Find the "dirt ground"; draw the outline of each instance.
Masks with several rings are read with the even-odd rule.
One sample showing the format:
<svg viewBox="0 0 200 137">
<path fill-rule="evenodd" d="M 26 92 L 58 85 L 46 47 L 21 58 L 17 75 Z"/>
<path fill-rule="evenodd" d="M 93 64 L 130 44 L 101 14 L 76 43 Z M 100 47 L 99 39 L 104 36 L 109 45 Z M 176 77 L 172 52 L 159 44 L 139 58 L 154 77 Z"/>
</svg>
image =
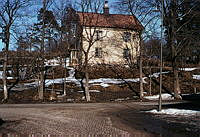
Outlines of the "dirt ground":
<svg viewBox="0 0 200 137">
<path fill-rule="evenodd" d="M 0 126 L 0 136 L 16 136 L 25 137 L 29 136 L 33 137 L 46 136 L 50 137 L 59 136 L 84 136 L 91 137 L 95 136 L 100 137 L 144 137 L 185 137 L 193 135 L 198 137 L 200 134 L 199 129 L 191 130 L 193 129 L 190 124 L 183 124 L 179 122 L 180 118 L 175 118 L 168 116 L 158 116 L 147 113 L 144 111 L 151 109 L 156 108 L 156 102 L 148 103 L 150 102 L 131 102 L 127 103 L 85 103 L 80 104 L 76 103 L 58 104 L 6 104 L 0 105 L 0 117 L 6 122 Z M 195 117 L 185 117 L 181 117 L 183 121 L 183 119 L 190 121 Z M 196 119 L 200 120 L 200 117 L 196 116 Z"/>
</svg>

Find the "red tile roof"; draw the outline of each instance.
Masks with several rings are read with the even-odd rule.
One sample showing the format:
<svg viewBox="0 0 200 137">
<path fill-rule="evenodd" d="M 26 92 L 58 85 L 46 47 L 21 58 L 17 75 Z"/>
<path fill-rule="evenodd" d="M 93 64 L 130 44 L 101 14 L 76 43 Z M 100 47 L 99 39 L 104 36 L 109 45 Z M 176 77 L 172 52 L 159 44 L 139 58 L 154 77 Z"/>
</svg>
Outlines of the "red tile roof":
<svg viewBox="0 0 200 137">
<path fill-rule="evenodd" d="M 106 15 L 104 14 L 94 13 L 78 12 L 78 14 L 80 18 L 81 23 L 83 26 L 92 27 L 101 27 L 114 28 L 129 29 L 134 30 L 141 31 L 145 28 L 142 25 L 135 16 L 119 14 L 112 14 Z"/>
</svg>

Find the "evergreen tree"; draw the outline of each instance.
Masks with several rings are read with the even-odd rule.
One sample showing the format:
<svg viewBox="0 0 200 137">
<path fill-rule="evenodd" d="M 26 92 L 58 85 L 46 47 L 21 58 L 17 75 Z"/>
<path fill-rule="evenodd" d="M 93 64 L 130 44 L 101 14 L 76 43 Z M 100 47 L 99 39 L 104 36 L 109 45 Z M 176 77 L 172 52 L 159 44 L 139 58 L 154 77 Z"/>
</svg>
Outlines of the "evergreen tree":
<svg viewBox="0 0 200 137">
<path fill-rule="evenodd" d="M 41 49 L 40 47 L 42 40 L 43 37 L 42 36 L 43 30 L 42 32 L 43 28 L 45 32 L 43 33 L 45 34 L 44 39 L 45 49 L 43 50 L 47 51 L 53 44 L 55 44 L 56 35 L 59 30 L 60 29 L 58 24 L 52 11 L 47 10 L 43 11 L 45 10 L 42 8 L 41 8 L 38 15 L 38 23 L 35 23 L 32 30 L 34 32 L 32 32 L 34 37 L 33 37 L 36 49 Z"/>
</svg>

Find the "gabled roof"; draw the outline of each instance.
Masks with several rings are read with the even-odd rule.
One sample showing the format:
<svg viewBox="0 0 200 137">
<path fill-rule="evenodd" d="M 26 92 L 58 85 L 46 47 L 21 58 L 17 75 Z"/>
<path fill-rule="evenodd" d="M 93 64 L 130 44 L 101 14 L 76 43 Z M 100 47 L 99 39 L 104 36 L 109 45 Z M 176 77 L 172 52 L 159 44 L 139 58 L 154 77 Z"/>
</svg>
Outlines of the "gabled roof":
<svg viewBox="0 0 200 137">
<path fill-rule="evenodd" d="M 77 12 L 80 18 L 81 25 L 89 27 L 97 27 L 114 28 L 127 29 L 141 31 L 145 28 L 142 25 L 135 16 L 119 14 L 109 14 L 109 15 L 97 13 L 85 12 Z"/>
</svg>

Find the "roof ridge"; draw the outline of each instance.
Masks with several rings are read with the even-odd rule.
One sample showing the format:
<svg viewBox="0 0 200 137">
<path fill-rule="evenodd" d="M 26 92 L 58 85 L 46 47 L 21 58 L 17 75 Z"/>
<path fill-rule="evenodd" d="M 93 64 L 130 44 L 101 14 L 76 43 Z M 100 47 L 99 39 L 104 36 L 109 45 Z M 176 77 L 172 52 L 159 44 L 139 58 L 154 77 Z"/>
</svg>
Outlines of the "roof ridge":
<svg viewBox="0 0 200 137">
<path fill-rule="evenodd" d="M 102 13 L 89 12 L 85 12 L 77 11 L 77 13 L 85 13 L 94 14 L 98 14 L 106 16 L 109 16 Z M 123 14 L 115 14 L 111 13 L 113 14 L 110 13 L 109 15 L 120 15 L 127 16 L 131 16 L 135 17 L 135 15 Z"/>
<path fill-rule="evenodd" d="M 106 15 L 101 13 L 87 12 L 82 12 L 78 11 L 80 12 L 76 12 L 79 16 L 83 26 L 99 27 L 116 28 L 130 29 L 131 30 L 142 31 L 144 28 L 140 22 L 134 15 L 116 14 L 112 14 Z"/>
</svg>

